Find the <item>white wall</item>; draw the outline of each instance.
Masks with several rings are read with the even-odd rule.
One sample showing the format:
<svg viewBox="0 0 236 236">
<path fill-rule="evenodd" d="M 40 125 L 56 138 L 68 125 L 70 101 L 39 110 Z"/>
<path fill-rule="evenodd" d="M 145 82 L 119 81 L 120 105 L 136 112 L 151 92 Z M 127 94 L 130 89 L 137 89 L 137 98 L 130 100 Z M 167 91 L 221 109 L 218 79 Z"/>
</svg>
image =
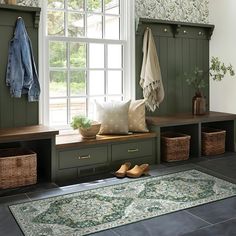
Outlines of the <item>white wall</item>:
<svg viewBox="0 0 236 236">
<path fill-rule="evenodd" d="M 236 16 L 235 12 L 236 6 L 236 0 L 210 0 L 209 9 L 209 19 L 210 23 L 215 24 L 215 29 L 212 38 L 210 42 L 210 56 L 217 56 L 225 62 L 226 64 L 231 63 L 236 71 Z M 232 77 L 226 76 L 222 81 L 218 82 L 210 80 L 210 111 L 219 111 L 223 112 L 236 113 L 236 76 Z"/>
</svg>

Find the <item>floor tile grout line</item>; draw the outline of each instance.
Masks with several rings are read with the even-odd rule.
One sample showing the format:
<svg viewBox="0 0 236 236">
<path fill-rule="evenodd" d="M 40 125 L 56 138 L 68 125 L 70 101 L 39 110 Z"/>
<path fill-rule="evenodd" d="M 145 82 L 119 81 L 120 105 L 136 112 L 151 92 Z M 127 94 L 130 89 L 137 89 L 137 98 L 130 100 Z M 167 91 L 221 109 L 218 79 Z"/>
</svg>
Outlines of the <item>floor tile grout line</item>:
<svg viewBox="0 0 236 236">
<path fill-rule="evenodd" d="M 232 155 L 235 155 L 235 152 L 230 153 L 226 154 L 226 156 L 222 156 L 216 157 L 215 155 L 216 158 L 213 157 L 213 158 L 209 156 L 202 156 L 202 157 L 207 159 L 208 160 L 213 162 L 218 160 L 222 160 L 226 158 L 232 158 Z"/>
<path fill-rule="evenodd" d="M 114 228 L 109 229 L 117 236 L 122 236 L 114 230 Z"/>
<path fill-rule="evenodd" d="M 219 222 L 211 224 L 211 225 L 204 226 L 199 228 L 199 229 L 191 231 L 189 233 L 197 231 L 208 228 L 209 227 L 211 227 L 216 226 L 220 224 L 225 223 L 227 222 L 235 219 L 236 221 L 236 217 L 232 217 L 232 218 Z"/>
<path fill-rule="evenodd" d="M 42 193 L 53 190 L 60 188 L 58 187 L 52 187 L 54 188 L 41 189 L 37 190 L 33 191 L 35 190 L 32 191 L 32 190 L 24 192 L 17 193 L 10 195 L 0 196 L 0 199 L 6 197 L 11 197 L 18 196 L 22 194 L 22 195 L 26 194 L 37 193 Z"/>
<path fill-rule="evenodd" d="M 15 193 L 17 194 L 3 196 L 0 196 L 0 200 L 3 198 L 11 198 L 12 197 L 13 198 L 21 195 L 25 195 L 27 193 Z"/>
<path fill-rule="evenodd" d="M 28 193 L 25 193 L 26 197 L 31 201 L 30 197 L 26 194 Z"/>
<path fill-rule="evenodd" d="M 186 209 L 183 211 L 190 215 L 203 221 L 209 225 L 213 225 L 213 223 L 209 222 L 198 216 L 188 211 L 188 209 Z"/>
<path fill-rule="evenodd" d="M 25 193 L 25 194 L 30 201 L 32 201 L 32 199 L 30 197 L 30 195 L 29 197 L 27 193 Z"/>
<path fill-rule="evenodd" d="M 228 179 L 228 181 L 233 180 L 231 181 L 235 181 L 235 179 L 227 176 L 219 172 L 217 172 L 211 169 L 209 169 L 206 167 L 200 166 L 202 165 L 195 164 L 196 168 L 198 168 L 202 169 L 207 172 L 209 172 L 207 173 L 211 172 L 217 175 L 213 177 L 221 178 L 217 176 L 225 177 L 223 178 Z"/>
<path fill-rule="evenodd" d="M 217 225 L 223 223 L 225 223 L 232 220 L 236 220 L 236 216 L 229 219 L 225 220 L 224 220 L 220 222 L 215 223 L 212 225 Z"/>
<path fill-rule="evenodd" d="M 17 200 L 14 202 L 9 202 L 7 203 L 6 201 L 5 205 L 7 205 L 9 207 L 11 205 L 21 204 L 23 202 L 28 202 L 28 200 L 32 201 L 31 200 L 27 195 L 26 193 L 22 194 L 25 195 L 23 196 L 27 198 L 22 200 L 22 198 L 19 203 Z"/>
</svg>

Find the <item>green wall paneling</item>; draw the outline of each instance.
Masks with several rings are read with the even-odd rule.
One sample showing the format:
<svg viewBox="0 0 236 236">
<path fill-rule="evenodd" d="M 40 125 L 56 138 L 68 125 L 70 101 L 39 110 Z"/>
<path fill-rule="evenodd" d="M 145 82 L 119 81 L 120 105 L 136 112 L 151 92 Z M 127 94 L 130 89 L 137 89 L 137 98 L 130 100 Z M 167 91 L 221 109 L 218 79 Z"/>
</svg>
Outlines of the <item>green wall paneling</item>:
<svg viewBox="0 0 236 236">
<path fill-rule="evenodd" d="M 162 79 L 165 91 L 165 97 L 159 108 L 154 113 L 148 112 L 148 115 L 154 116 L 159 115 L 172 115 L 178 113 L 191 112 L 192 107 L 191 102 L 195 92 L 193 88 L 188 85 L 183 75 L 185 72 L 190 73 L 196 66 L 206 71 L 209 69 L 209 40 L 213 31 L 214 25 L 188 23 L 146 19 L 141 18 L 136 33 L 136 98 L 138 99 L 143 97 L 142 93 L 142 89 L 139 84 L 142 61 L 143 56 L 142 51 L 143 37 L 145 30 L 147 27 L 151 28 L 155 41 L 160 64 L 162 75 Z M 209 81 L 203 91 L 203 92 L 207 100 L 207 104 L 209 104 Z"/>
<path fill-rule="evenodd" d="M 8 54 L 8 47 L 9 43 L 13 36 L 16 21 L 19 16 L 23 17 L 27 30 L 28 34 L 31 40 L 34 54 L 35 62 L 38 66 L 38 25 L 40 12 L 40 8 L 26 7 L 11 5 L 0 4 L 0 42 L 1 46 L 0 59 L 1 60 L 0 67 L 0 128 L 18 127 L 22 126 L 31 125 L 37 125 L 39 121 L 39 115 L 38 102 L 28 102 L 28 99 L 26 95 L 24 95 L 20 98 L 13 98 L 10 96 L 9 87 L 7 87 L 5 81 L 5 77 Z"/>
</svg>

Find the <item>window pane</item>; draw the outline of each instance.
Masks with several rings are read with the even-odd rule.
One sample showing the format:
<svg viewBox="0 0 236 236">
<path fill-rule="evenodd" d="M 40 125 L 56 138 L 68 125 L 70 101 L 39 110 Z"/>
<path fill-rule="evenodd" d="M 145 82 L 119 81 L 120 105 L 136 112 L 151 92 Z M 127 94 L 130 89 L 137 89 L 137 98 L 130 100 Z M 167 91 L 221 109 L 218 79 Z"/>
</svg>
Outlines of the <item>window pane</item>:
<svg viewBox="0 0 236 236">
<path fill-rule="evenodd" d="M 52 35 L 63 36 L 65 34 L 64 25 L 64 12 L 54 11 L 48 11 L 48 35 Z"/>
<path fill-rule="evenodd" d="M 50 42 L 49 47 L 50 65 L 50 67 L 66 67 L 67 63 L 66 54 L 66 43 L 62 42 Z"/>
<path fill-rule="evenodd" d="M 102 17 L 101 15 L 89 14 L 87 16 L 87 37 L 92 38 L 102 38 Z"/>
<path fill-rule="evenodd" d="M 50 82 L 49 89 L 50 94 L 49 92 L 50 97 L 65 97 L 67 94 L 67 82 L 66 84 L 67 79 L 67 75 L 66 71 L 51 71 L 50 74 Z"/>
<path fill-rule="evenodd" d="M 122 101 L 123 100 L 122 96 L 111 96 L 107 97 L 107 100 L 105 101 Z"/>
<path fill-rule="evenodd" d="M 71 71 L 70 74 L 70 90 L 71 96 L 75 96 L 84 95 L 86 94 L 86 72 L 84 71 Z"/>
<path fill-rule="evenodd" d="M 73 10 L 84 11 L 84 0 L 67 0 L 68 4 L 68 9 Z"/>
<path fill-rule="evenodd" d="M 70 43 L 70 67 L 76 68 L 85 68 L 86 66 L 86 44 L 82 43 Z"/>
<path fill-rule="evenodd" d="M 92 95 L 100 95 L 104 94 L 105 90 L 104 89 L 105 85 L 104 84 L 104 71 L 90 71 L 89 74 L 89 94 Z"/>
<path fill-rule="evenodd" d="M 95 115 L 96 109 L 95 100 L 99 102 L 104 102 L 105 100 L 106 99 L 102 96 L 100 97 L 91 97 L 88 102 L 88 117 L 92 119 L 95 119 L 96 116 Z"/>
<path fill-rule="evenodd" d="M 76 115 L 86 115 L 86 99 L 84 98 L 72 98 L 70 101 L 70 106 L 71 104 L 70 111 L 70 115 L 72 121 L 72 118 Z"/>
<path fill-rule="evenodd" d="M 49 110 L 49 120 L 50 124 L 57 125 L 63 125 L 67 124 L 67 100 L 65 99 L 50 99 Z"/>
<path fill-rule="evenodd" d="M 120 28 L 119 30 L 120 24 L 120 18 L 115 16 L 105 16 L 105 37 L 108 39 L 120 39 Z"/>
<path fill-rule="evenodd" d="M 104 68 L 104 44 L 92 44 L 92 42 L 89 46 L 89 67 L 92 68 Z"/>
<path fill-rule="evenodd" d="M 102 10 L 102 0 L 87 0 L 87 9 L 88 11 L 97 12 L 101 12 Z"/>
<path fill-rule="evenodd" d="M 75 13 L 68 13 L 68 36 L 73 37 L 74 37 L 84 36 L 85 31 L 84 26 L 84 16 L 83 14 Z"/>
<path fill-rule="evenodd" d="M 48 8 L 55 9 L 63 9 L 64 7 L 64 0 L 48 0 Z"/>
<path fill-rule="evenodd" d="M 122 45 L 108 45 L 108 68 L 122 68 Z"/>
<path fill-rule="evenodd" d="M 119 4 L 119 0 L 108 0 L 110 1 L 105 1 L 105 13 L 108 14 L 119 14 L 120 12 Z"/>
<path fill-rule="evenodd" d="M 122 72 L 120 71 L 108 71 L 108 94 L 122 94 Z"/>
</svg>

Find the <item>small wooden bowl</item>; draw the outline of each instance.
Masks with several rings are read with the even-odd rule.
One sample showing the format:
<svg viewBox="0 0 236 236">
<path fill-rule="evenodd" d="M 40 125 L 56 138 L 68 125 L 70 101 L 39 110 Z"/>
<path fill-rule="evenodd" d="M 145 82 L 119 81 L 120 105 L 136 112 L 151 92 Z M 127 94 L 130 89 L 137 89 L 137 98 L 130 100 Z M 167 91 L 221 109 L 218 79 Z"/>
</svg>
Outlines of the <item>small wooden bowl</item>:
<svg viewBox="0 0 236 236">
<path fill-rule="evenodd" d="M 101 125 L 101 123 L 95 122 L 93 123 L 92 124 L 90 128 L 81 128 L 83 127 L 78 128 L 79 130 L 79 132 L 83 138 L 87 139 L 91 139 L 96 138 L 96 136 L 98 133 L 100 129 Z"/>
</svg>

